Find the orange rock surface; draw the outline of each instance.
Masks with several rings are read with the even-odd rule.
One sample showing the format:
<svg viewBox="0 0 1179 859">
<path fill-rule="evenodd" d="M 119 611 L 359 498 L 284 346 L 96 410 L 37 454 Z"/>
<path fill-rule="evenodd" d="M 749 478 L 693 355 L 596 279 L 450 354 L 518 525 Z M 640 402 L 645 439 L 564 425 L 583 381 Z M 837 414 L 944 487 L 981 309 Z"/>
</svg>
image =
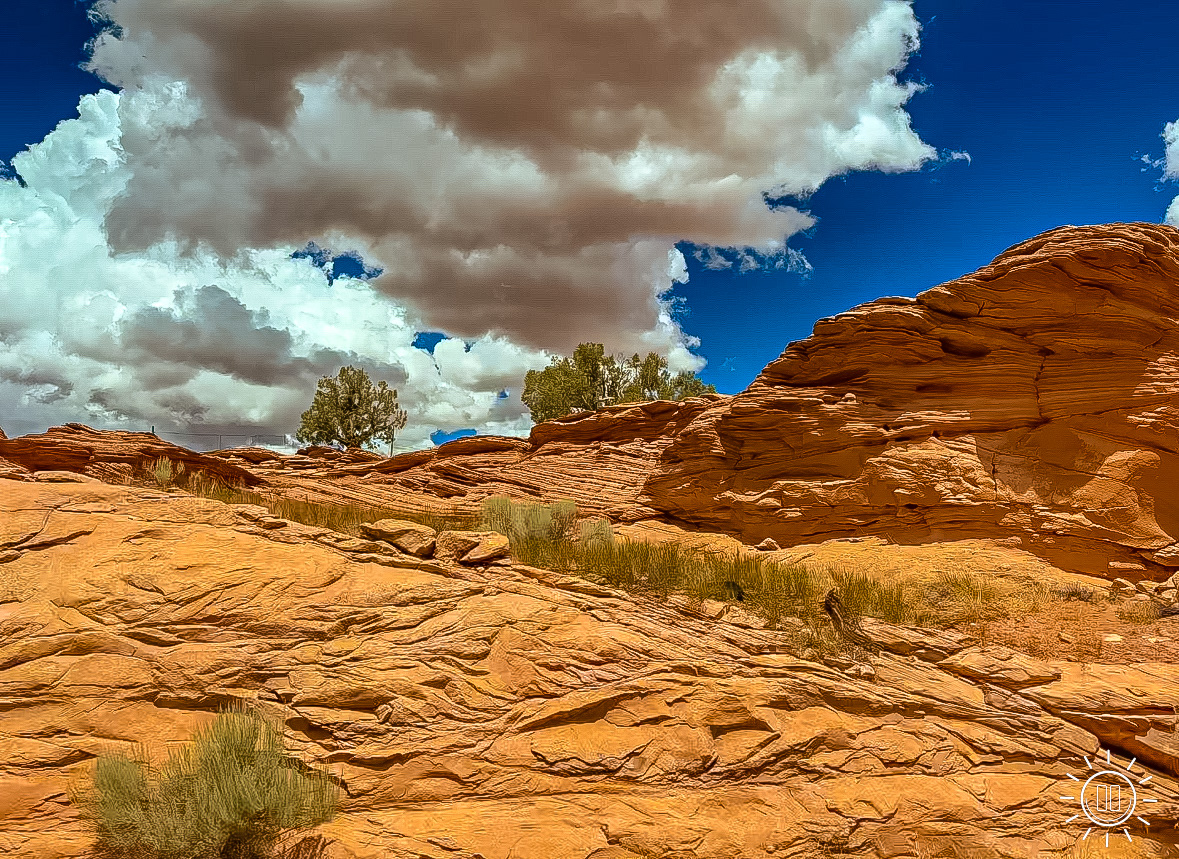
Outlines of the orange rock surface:
<svg viewBox="0 0 1179 859">
<path fill-rule="evenodd" d="M 880 579 L 918 563 L 931 581 L 956 557 L 983 559 L 995 577 L 1037 566 L 1068 577 L 1105 579 L 1138 604 L 1176 599 L 1179 460 L 1179 229 L 1143 223 L 1056 229 L 1009 250 L 984 269 L 910 298 L 883 298 L 819 322 L 739 395 L 623 405 L 538 425 L 527 439 L 472 437 L 397 457 L 311 446 L 290 457 L 255 447 L 197 454 L 143 433 L 105 433 L 75 424 L 0 442 L 0 852 L 37 859 L 86 856 L 90 843 L 65 788 L 93 770 L 95 756 L 145 740 L 158 752 L 187 739 L 228 699 L 244 699 L 285 724 L 289 750 L 333 770 L 347 797 L 340 817 L 317 830 L 332 840 L 328 859 L 716 859 L 823 856 L 1001 855 L 1028 859 L 1076 841 L 1076 781 L 1105 749 L 1146 777 L 1150 841 L 1179 852 L 1178 657 L 1163 659 L 1179 620 L 1162 635 L 1105 635 L 1106 658 L 1086 663 L 984 642 L 959 629 L 924 629 L 862 618 L 870 657 L 796 655 L 784 643 L 801 620 L 773 629 L 736 602 L 643 597 L 512 561 L 496 535 L 406 527 L 398 510 L 475 511 L 486 496 L 577 501 L 584 512 L 612 517 L 621 536 L 797 560 L 846 556 Z M 355 537 L 282 519 L 259 505 L 233 505 L 126 483 L 160 456 L 250 487 L 263 499 L 294 498 L 380 507 L 381 517 Z M 1131 644 L 1143 658 L 1110 661 Z"/>
<path fill-rule="evenodd" d="M 941 848 L 1029 858 L 1080 838 L 1062 823 L 1078 808 L 1062 798 L 1106 742 L 1153 777 L 1147 788 L 1152 839 L 1171 845 L 1179 815 L 1179 765 L 1172 742 L 1179 680 L 1172 664 L 1090 665 L 1036 659 L 950 631 L 934 632 L 864 620 L 863 628 L 880 645 L 869 663 L 799 658 L 782 651 L 785 631 L 759 628 L 738 609 L 653 600 L 501 560 L 483 566 L 416 557 L 380 540 L 361 540 L 269 516 L 264 509 L 48 473 L 52 479 L 0 483 L 0 851 L 22 857 L 86 857 L 93 837 L 66 799 L 68 787 L 92 777 L 95 757 L 147 743 L 155 763 L 214 719 L 218 704 L 242 699 L 284 725 L 287 752 L 330 769 L 346 793 L 339 816 L 315 830 L 330 840 L 329 858 L 611 859 L 817 856 L 834 849 L 860 856 L 914 856 Z"/>
<path fill-rule="evenodd" d="M 1018 245 L 975 273 L 907 298 L 885 297 L 816 323 L 813 336 L 791 345 L 740 395 L 624 405 L 536 425 L 528 439 L 464 438 L 431 450 L 319 472 L 336 480 L 333 489 L 304 487 L 311 497 L 352 497 L 396 505 L 398 497 L 422 503 L 441 497 L 466 510 L 488 494 L 576 500 L 584 509 L 626 522 L 655 519 L 738 536 L 751 546 L 771 537 L 781 547 L 870 534 L 903 545 L 978 538 L 1019 538 L 1025 548 L 1064 570 L 1103 577 L 1162 581 L 1179 569 L 1179 500 L 1168 489 L 1179 481 L 1179 326 L 1179 230 L 1156 224 L 1061 227 Z M 270 472 L 271 483 L 297 491 L 297 483 Z"/>
</svg>

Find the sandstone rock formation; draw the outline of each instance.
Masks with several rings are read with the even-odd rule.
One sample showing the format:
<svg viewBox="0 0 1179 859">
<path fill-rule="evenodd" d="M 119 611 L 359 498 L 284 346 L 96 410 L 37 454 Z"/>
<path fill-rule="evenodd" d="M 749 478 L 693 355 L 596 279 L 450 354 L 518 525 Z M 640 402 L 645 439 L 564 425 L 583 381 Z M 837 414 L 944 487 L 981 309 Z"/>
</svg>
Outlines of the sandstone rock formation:
<svg viewBox="0 0 1179 859">
<path fill-rule="evenodd" d="M 770 538 L 782 547 L 869 534 L 901 544 L 1012 537 L 1062 570 L 1112 579 L 1161 581 L 1179 569 L 1179 504 L 1168 488 L 1179 481 L 1179 411 L 1171 404 L 1179 390 L 1179 230 L 1158 224 L 1116 224 L 1056 229 L 1010 249 L 984 269 L 908 298 L 886 297 L 817 323 L 812 337 L 793 343 L 742 394 L 626 405 L 540 424 L 525 440 L 473 437 L 391 459 L 331 467 L 322 459 L 316 486 L 299 480 L 289 465 L 264 472 L 271 487 L 319 500 L 364 499 L 373 503 L 436 504 L 439 497 L 457 509 L 472 509 L 486 495 L 577 500 L 583 509 L 625 522 L 656 520 L 736 535 L 752 546 Z"/>
<path fill-rule="evenodd" d="M 264 482 L 248 470 L 226 463 L 224 459 L 195 453 L 165 441 L 149 433 L 98 431 L 81 424 L 72 423 L 52 428 L 43 433 L 10 439 L 0 439 L 0 459 L 31 473 L 46 471 L 65 471 L 74 472 L 112 482 L 125 482 L 136 470 L 149 467 L 157 458 L 166 458 L 185 467 L 189 472 L 202 471 L 223 481 L 248 486 L 256 486 Z"/>
<path fill-rule="evenodd" d="M 1019 534 L 1027 547 L 1062 569 L 1134 580 L 1165 578 L 1179 566 L 1179 503 L 1169 488 L 1179 480 L 1179 412 L 1172 403 L 1179 390 L 1179 229 L 1145 223 L 1095 227 L 1062 227 L 1015 246 L 973 274 L 907 298 L 882 298 L 816 324 L 813 337 L 791 344 L 742 394 L 696 418 L 663 453 L 659 469 L 646 483 L 640 502 L 669 515 L 708 528 L 742 533 L 751 542 L 770 535 L 783 545 L 856 533 L 886 535 L 899 543 Z"/>
<path fill-rule="evenodd" d="M 1151 772 L 1150 840 L 1177 847 L 1179 813 L 1176 662 L 1088 663 L 1032 656 L 959 633 L 898 626 L 867 617 L 846 626 L 872 653 L 860 660 L 786 653 L 784 635 L 735 602 L 642 599 L 582 580 L 513 563 L 499 535 L 406 525 L 397 511 L 473 512 L 490 494 L 535 500 L 574 499 L 585 513 L 610 516 L 629 539 L 663 539 L 798 559 L 841 544 L 878 574 L 882 559 L 952 542 L 977 557 L 1031 557 L 1068 575 L 1099 577 L 1126 599 L 1174 606 L 1179 583 L 1178 412 L 1179 229 L 1143 223 L 1057 229 L 1010 249 L 984 269 L 910 298 L 882 298 L 820 322 L 738 395 L 622 405 L 538 425 L 527 439 L 472 437 L 397 457 L 311 446 L 289 457 L 256 447 L 197 454 L 144 433 L 104 433 L 76 424 L 0 442 L 0 850 L 21 857 L 85 856 L 87 841 L 64 790 L 102 751 L 146 738 L 159 746 L 188 738 L 228 698 L 244 698 L 283 720 L 304 758 L 334 766 L 349 798 L 341 818 L 322 827 L 336 859 L 378 857 L 665 859 L 800 856 L 822 849 L 889 858 L 970 849 L 1017 858 L 1074 841 L 1065 796 L 1101 749 Z M 381 507 L 360 538 L 286 521 L 257 505 L 229 505 L 127 484 L 159 457 L 251 488 L 260 495 Z"/>
<path fill-rule="evenodd" d="M 230 698 L 244 699 L 285 724 L 290 753 L 332 769 L 347 794 L 341 815 L 315 830 L 330 840 L 329 857 L 577 859 L 720 859 L 837 854 L 884 857 L 965 854 L 1023 857 L 1076 842 L 1082 830 L 1063 824 L 1079 807 L 1063 798 L 1105 749 L 1152 780 L 1141 791 L 1159 801 L 1140 812 L 1151 824 L 1134 837 L 1174 846 L 1179 818 L 1179 755 L 1173 740 L 1179 677 L 1172 664 L 1090 665 L 1036 659 L 950 631 L 935 633 L 863 619 L 861 629 L 880 646 L 868 663 L 807 660 L 782 652 L 783 634 L 673 603 L 661 603 L 518 564 L 469 565 L 414 556 L 381 539 L 363 540 L 282 520 L 258 508 L 41 471 L 34 482 L 0 479 L 0 848 L 14 857 L 82 857 L 91 841 L 66 798 L 69 782 L 89 777 L 96 756 L 146 740 L 160 762 L 169 744 L 188 740 Z"/>
</svg>

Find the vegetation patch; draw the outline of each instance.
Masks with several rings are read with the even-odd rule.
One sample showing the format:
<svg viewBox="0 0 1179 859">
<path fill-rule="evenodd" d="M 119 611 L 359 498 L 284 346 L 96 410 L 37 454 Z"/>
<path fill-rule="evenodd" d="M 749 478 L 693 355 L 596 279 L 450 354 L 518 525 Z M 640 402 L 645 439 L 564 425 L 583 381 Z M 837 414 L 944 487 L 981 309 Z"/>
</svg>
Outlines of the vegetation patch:
<svg viewBox="0 0 1179 859">
<path fill-rule="evenodd" d="M 311 770 L 284 755 L 281 727 L 270 723 L 240 702 L 225 708 L 209 728 L 197 734 L 195 744 L 173 753 L 158 771 L 152 768 L 142 744 L 133 757 L 116 754 L 97 758 L 92 787 L 71 787 L 70 798 L 96 835 L 95 853 L 105 859 L 197 859 L 214 856 L 224 859 L 263 859 L 281 854 L 285 859 L 313 859 L 326 846 L 322 839 L 303 839 L 280 854 L 274 852 L 283 834 L 313 827 L 332 818 L 339 808 L 338 787 L 326 771 Z"/>
</svg>

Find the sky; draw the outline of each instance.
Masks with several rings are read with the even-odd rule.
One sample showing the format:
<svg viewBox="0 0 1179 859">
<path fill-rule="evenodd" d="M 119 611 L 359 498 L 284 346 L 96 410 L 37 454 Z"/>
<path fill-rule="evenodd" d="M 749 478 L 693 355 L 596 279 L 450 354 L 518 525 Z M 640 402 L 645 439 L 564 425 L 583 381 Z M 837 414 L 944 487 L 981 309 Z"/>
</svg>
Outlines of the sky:
<svg viewBox="0 0 1179 859">
<path fill-rule="evenodd" d="M 602 342 L 610 353 L 656 352 L 727 393 L 736 393 L 819 320 L 883 296 L 910 296 L 981 267 L 1010 246 L 1060 225 L 1139 221 L 1179 224 L 1179 91 L 1168 74 L 1179 7 L 1162 3 L 845 0 L 402 0 L 40 0 L 7 9 L 0 30 L 0 426 L 11 437 L 74 421 L 102 429 L 148 430 L 197 451 L 253 442 L 294 452 L 294 434 L 320 380 L 351 364 L 390 384 L 409 417 L 394 451 L 424 448 L 464 434 L 526 435 L 533 424 L 520 398 L 524 375 L 584 342 Z"/>
</svg>

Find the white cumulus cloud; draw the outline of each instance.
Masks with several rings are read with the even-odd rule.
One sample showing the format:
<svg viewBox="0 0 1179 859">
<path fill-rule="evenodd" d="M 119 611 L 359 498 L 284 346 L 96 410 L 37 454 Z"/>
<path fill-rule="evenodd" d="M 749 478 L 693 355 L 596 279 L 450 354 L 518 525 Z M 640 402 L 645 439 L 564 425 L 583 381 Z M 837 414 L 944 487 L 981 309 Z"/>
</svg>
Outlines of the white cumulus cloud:
<svg viewBox="0 0 1179 859">
<path fill-rule="evenodd" d="M 1179 179 L 1179 121 L 1167 123 L 1164 127 L 1163 137 L 1166 146 L 1163 164 L 1164 170 L 1164 177 L 1168 179 Z M 1179 227 L 1179 195 L 1172 200 L 1167 210 L 1164 222 L 1173 226 Z"/>
<path fill-rule="evenodd" d="M 794 206 L 766 206 L 764 195 L 805 197 L 829 178 L 854 170 L 914 170 L 938 155 L 913 132 L 904 106 L 919 88 L 897 78 L 918 46 L 919 28 L 909 3 L 896 0 L 739 0 L 721 5 L 682 0 L 473 4 L 456 0 L 102 0 L 99 10 L 119 27 L 96 40 L 91 68 L 121 90 L 83 97 L 78 115 L 12 161 L 23 182 L 0 181 L 0 425 L 10 432 L 78 419 L 100 426 L 217 433 L 249 426 L 293 433 L 319 379 L 350 363 L 395 387 L 411 418 L 397 447 L 425 447 L 435 429 L 522 434 L 532 425 L 518 395 L 524 374 L 588 339 L 620 352 L 659 351 L 674 369 L 701 369 L 696 340 L 679 328 L 669 291 L 688 276 L 679 240 L 706 248 L 708 267 L 809 269 L 786 239 L 817 221 Z M 312 242 L 339 251 L 355 250 L 382 274 L 370 280 L 327 279 L 321 267 L 290 254 Z M 420 331 L 447 332 L 432 354 L 412 345 Z"/>
</svg>

